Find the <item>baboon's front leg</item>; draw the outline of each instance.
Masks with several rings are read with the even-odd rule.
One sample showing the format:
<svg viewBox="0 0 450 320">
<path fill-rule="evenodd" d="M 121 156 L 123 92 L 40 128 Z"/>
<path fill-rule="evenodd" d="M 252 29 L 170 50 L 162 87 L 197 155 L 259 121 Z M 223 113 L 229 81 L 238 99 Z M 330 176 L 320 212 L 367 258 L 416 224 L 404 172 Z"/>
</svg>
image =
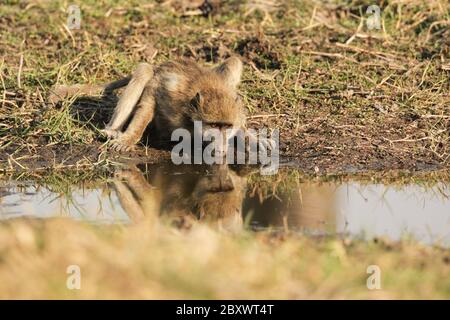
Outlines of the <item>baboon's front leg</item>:
<svg viewBox="0 0 450 320">
<path fill-rule="evenodd" d="M 154 74 L 152 66 L 146 63 L 140 63 L 133 73 L 131 79 L 120 98 L 114 112 L 111 120 L 103 131 L 109 138 L 117 138 L 121 135 L 121 131 L 123 126 L 131 114 L 139 100 L 148 82 L 152 79 Z"/>
<path fill-rule="evenodd" d="M 147 216 L 159 213 L 159 202 L 154 189 L 145 178 L 143 174 L 136 166 L 132 165 L 124 169 L 118 169 L 115 173 L 114 187 L 119 200 L 123 208 L 127 213 L 133 222 L 137 222 L 143 219 L 147 214 Z"/>
<path fill-rule="evenodd" d="M 131 121 L 128 126 L 125 132 L 120 134 L 117 138 L 112 141 L 112 148 L 117 151 L 121 152 L 121 151 L 125 152 L 131 150 L 135 144 L 139 142 L 145 130 L 149 123 L 153 120 L 156 101 L 155 103 L 154 90 L 149 87 L 144 92 L 139 103 L 136 108 L 133 116 Z"/>
<path fill-rule="evenodd" d="M 137 222 L 143 219 L 145 215 L 142 208 L 137 200 L 134 196 L 132 192 L 127 185 L 127 183 L 122 181 L 116 180 L 113 184 L 116 194 L 123 209 L 133 222 Z"/>
</svg>

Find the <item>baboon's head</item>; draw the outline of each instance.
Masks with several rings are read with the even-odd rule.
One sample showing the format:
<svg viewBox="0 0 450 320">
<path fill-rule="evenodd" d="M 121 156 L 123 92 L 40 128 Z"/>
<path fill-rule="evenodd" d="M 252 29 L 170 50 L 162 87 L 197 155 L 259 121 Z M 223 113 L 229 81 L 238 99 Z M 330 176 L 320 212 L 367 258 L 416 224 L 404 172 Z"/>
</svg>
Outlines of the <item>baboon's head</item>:
<svg viewBox="0 0 450 320">
<path fill-rule="evenodd" d="M 246 176 L 225 164 L 223 165 L 201 166 L 177 166 L 177 171 L 182 174 L 173 175 L 167 174 L 167 169 L 159 169 L 163 174 L 153 176 L 152 184 L 156 189 L 161 191 L 162 199 L 160 212 L 162 216 L 167 217 L 176 221 L 199 221 L 232 231 L 238 231 L 243 227 L 242 210 L 242 206 L 246 192 Z M 154 177 L 159 177 L 159 183 L 157 181 Z M 147 204 L 153 201 L 146 201 Z"/>
<path fill-rule="evenodd" d="M 214 150 L 221 155 L 225 155 L 228 147 L 228 141 L 237 131 L 245 125 L 245 116 L 243 110 L 242 102 L 237 91 L 237 87 L 240 81 L 242 70 L 242 64 L 240 60 L 236 58 L 231 58 L 212 70 L 210 74 L 199 82 L 198 88 L 190 103 L 192 110 L 192 120 L 201 122 L 202 126 L 194 126 L 194 135 L 203 135 L 203 140 L 208 144 L 212 141 L 216 142 Z"/>
<path fill-rule="evenodd" d="M 191 198 L 194 205 L 196 215 L 199 220 L 207 222 L 213 222 L 226 229 L 236 231 L 241 229 L 243 225 L 242 214 L 242 204 L 245 196 L 246 178 L 238 176 L 234 171 L 229 169 L 228 165 L 217 165 L 209 168 L 209 174 L 199 178 L 192 192 Z"/>
</svg>

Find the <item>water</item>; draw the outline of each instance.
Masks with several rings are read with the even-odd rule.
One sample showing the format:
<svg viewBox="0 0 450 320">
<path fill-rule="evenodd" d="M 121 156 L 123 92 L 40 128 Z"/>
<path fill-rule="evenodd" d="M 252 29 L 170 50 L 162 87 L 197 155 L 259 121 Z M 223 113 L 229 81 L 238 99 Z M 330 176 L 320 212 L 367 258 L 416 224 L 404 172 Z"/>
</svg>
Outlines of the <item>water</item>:
<svg viewBox="0 0 450 320">
<path fill-rule="evenodd" d="M 293 178 L 295 172 L 281 172 L 278 176 L 260 177 L 257 171 L 223 166 L 211 167 L 159 165 L 151 166 L 129 167 L 117 170 L 110 177 L 72 186 L 65 192 L 55 191 L 56 185 L 37 185 L 32 181 L 20 181 L 0 182 L 0 219 L 5 220 L 23 217 L 39 219 L 62 217 L 98 224 L 135 224 L 150 216 L 167 219 L 179 226 L 197 220 L 222 228 L 236 230 L 247 228 L 254 230 L 269 229 L 283 231 L 288 230 L 314 236 L 345 235 L 366 240 L 381 237 L 396 241 L 406 237 L 412 238 L 422 243 L 446 246 L 450 246 L 450 187 L 442 182 L 429 187 L 413 184 L 398 186 L 361 183 L 354 181 L 344 183 L 308 181 L 300 183 Z"/>
</svg>

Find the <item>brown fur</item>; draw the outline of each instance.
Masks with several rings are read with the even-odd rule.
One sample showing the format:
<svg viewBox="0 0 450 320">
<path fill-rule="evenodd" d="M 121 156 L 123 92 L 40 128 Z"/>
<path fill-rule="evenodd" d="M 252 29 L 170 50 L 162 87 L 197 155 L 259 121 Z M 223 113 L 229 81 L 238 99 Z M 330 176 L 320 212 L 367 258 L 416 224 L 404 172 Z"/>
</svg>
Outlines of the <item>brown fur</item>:
<svg viewBox="0 0 450 320">
<path fill-rule="evenodd" d="M 149 123 L 153 122 L 161 137 L 169 138 L 173 130 L 180 128 L 193 129 L 193 120 L 202 121 L 206 130 L 208 125 L 221 124 L 238 129 L 245 126 L 245 117 L 237 92 L 237 88 L 242 72 L 242 63 L 237 57 L 232 57 L 213 69 L 205 68 L 190 60 L 183 59 L 164 63 L 158 66 L 153 66 L 141 63 L 131 77 L 105 86 L 83 86 L 61 87 L 55 88 L 50 101 L 56 102 L 59 98 L 64 98 L 72 94 L 93 94 L 96 90 L 101 91 L 112 86 L 116 88 L 119 83 L 127 86 L 119 101 L 112 118 L 104 131 L 107 136 L 113 139 L 112 143 L 114 150 L 123 151 L 131 149 L 141 138 L 145 129 Z M 131 116 L 130 122 L 126 130 L 122 131 L 124 125 Z"/>
<path fill-rule="evenodd" d="M 226 165 L 217 165 L 205 168 L 209 174 L 192 173 L 188 167 L 177 167 L 177 170 L 184 173 L 180 175 L 168 175 L 166 170 L 173 170 L 169 167 L 159 167 L 146 177 L 137 167 L 131 166 L 126 169 L 116 171 L 116 178 L 113 183 L 114 188 L 122 206 L 134 222 L 146 219 L 162 216 L 176 222 L 194 220 L 198 220 L 214 224 L 229 230 L 237 231 L 242 228 L 243 223 L 242 212 L 242 204 L 246 189 L 246 178 L 233 171 Z"/>
</svg>

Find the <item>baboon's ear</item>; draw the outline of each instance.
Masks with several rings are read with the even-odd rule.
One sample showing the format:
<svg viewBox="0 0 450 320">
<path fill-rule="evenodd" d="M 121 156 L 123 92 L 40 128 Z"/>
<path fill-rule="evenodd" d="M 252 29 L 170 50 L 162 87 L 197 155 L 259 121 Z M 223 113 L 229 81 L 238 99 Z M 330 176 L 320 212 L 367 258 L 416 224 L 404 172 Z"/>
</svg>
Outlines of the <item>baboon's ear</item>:
<svg viewBox="0 0 450 320">
<path fill-rule="evenodd" d="M 200 106 L 202 100 L 202 96 L 201 96 L 200 92 L 197 92 L 195 96 L 191 99 L 190 103 L 194 108 L 198 109 Z"/>
<path fill-rule="evenodd" d="M 214 68 L 214 72 L 220 75 L 226 84 L 228 86 L 232 89 L 236 89 L 240 81 L 243 68 L 242 62 L 239 58 L 234 56 L 228 59 L 218 66 Z"/>
</svg>

